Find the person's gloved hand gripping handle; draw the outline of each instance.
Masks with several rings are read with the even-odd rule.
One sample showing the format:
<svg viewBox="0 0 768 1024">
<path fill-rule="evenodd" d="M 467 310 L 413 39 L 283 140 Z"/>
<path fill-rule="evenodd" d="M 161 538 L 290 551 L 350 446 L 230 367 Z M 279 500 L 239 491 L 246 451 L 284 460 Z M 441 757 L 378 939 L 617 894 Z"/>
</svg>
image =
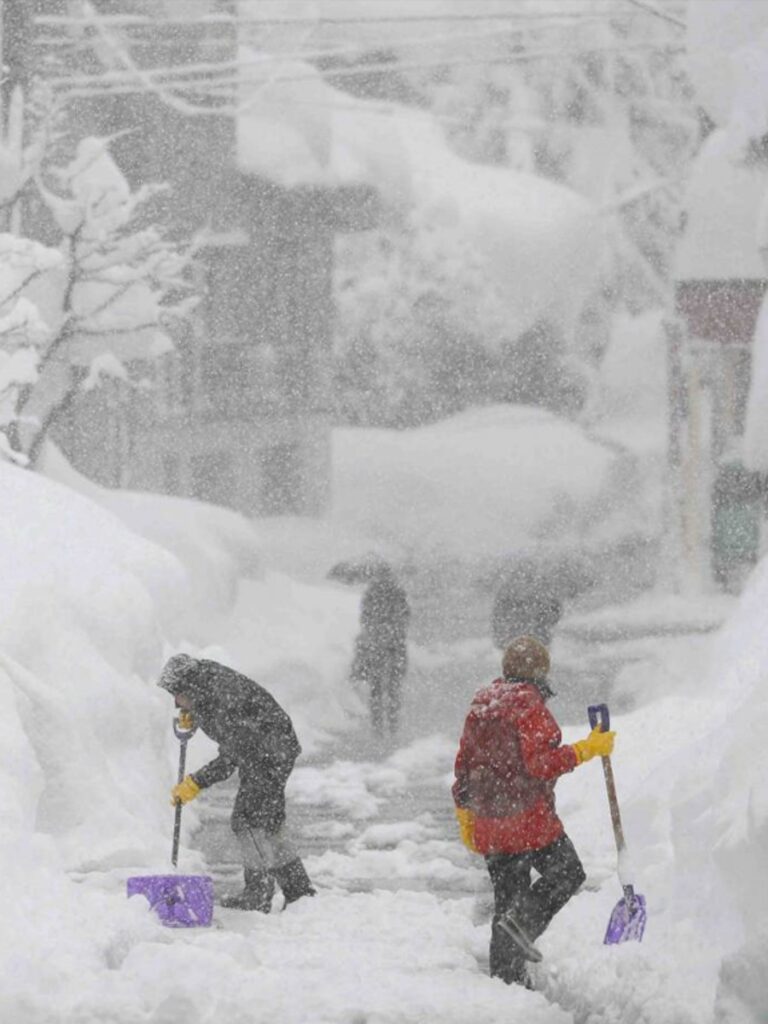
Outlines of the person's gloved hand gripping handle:
<svg viewBox="0 0 768 1024">
<path fill-rule="evenodd" d="M 171 804 L 174 806 L 179 803 L 184 804 L 194 799 L 200 792 L 200 788 L 191 775 L 187 775 L 181 782 L 174 786 L 171 792 Z"/>
<path fill-rule="evenodd" d="M 585 739 L 578 741 L 572 745 L 577 758 L 577 763 L 582 764 L 597 756 L 606 757 L 611 755 L 614 747 L 615 731 L 603 732 L 599 723 Z"/>
</svg>

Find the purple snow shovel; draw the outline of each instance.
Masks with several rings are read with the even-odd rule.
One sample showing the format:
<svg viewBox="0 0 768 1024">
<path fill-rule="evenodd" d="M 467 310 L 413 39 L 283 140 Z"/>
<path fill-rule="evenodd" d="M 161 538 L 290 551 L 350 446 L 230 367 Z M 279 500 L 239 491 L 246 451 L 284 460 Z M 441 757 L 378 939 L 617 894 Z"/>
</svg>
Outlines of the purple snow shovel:
<svg viewBox="0 0 768 1024">
<path fill-rule="evenodd" d="M 624 895 L 612 912 L 605 935 L 604 944 L 615 944 L 631 940 L 641 941 L 646 926 L 646 902 L 644 896 L 635 892 L 633 885 L 626 882 L 627 854 L 610 757 L 606 756 L 601 758 L 618 856 L 618 872 Z M 588 707 L 589 722 L 593 730 L 599 723 L 603 732 L 608 732 L 610 727 L 609 709 L 605 703 Z"/>
<path fill-rule="evenodd" d="M 211 925 L 213 914 L 213 882 L 210 876 L 188 876 L 176 874 L 172 875 L 142 876 L 132 877 L 127 880 L 127 896 L 141 894 L 145 896 L 163 924 L 168 927 L 202 927 Z M 196 729 L 182 730 L 179 725 L 179 719 L 175 718 L 173 724 L 174 732 L 180 743 L 178 782 L 182 782 L 185 775 L 186 746 Z M 177 867 L 180 836 L 182 805 L 178 800 L 175 806 L 175 818 L 171 859 L 173 867 Z"/>
</svg>

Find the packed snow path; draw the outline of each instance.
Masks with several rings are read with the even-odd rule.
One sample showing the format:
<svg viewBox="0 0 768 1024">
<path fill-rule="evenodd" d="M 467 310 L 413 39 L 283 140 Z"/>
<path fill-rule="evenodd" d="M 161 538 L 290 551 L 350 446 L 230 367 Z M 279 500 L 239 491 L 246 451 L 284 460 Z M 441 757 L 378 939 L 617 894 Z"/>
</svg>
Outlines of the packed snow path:
<svg viewBox="0 0 768 1024">
<path fill-rule="evenodd" d="M 436 651 L 417 650 L 409 673 L 402 728 L 395 742 L 374 741 L 366 719 L 320 751 L 301 758 L 289 785 L 289 816 L 318 897 L 269 916 L 218 910 L 228 942 L 247 942 L 258 965 L 260 985 L 267 970 L 282 1003 L 289 980 L 297 977 L 313 1008 L 293 1020 L 414 1022 L 467 1020 L 467 997 L 471 1000 L 473 1019 L 488 1024 L 510 1019 L 557 1024 L 612 1024 L 621 1019 L 644 1024 L 696 1024 L 713 998 L 712 984 L 702 985 L 698 966 L 683 981 L 681 998 L 671 998 L 681 985 L 681 964 L 665 949 L 665 929 L 659 917 L 660 893 L 652 889 L 654 917 L 643 943 L 608 948 L 601 945 L 606 922 L 621 892 L 616 873 L 616 855 L 599 764 L 561 778 L 557 806 L 583 861 L 588 879 L 583 891 L 566 906 L 539 943 L 545 959 L 531 971 L 536 991 L 510 990 L 488 977 L 487 951 L 492 899 L 483 859 L 470 855 L 458 840 L 450 794 L 453 760 L 462 719 L 474 688 L 491 679 L 498 656 L 484 641 L 469 641 Z M 206 792 L 199 801 L 203 825 L 191 841 L 202 851 L 219 892 L 242 887 L 242 874 L 229 823 L 235 780 Z M 553 709 L 564 724 L 564 740 L 571 743 L 585 733 L 585 703 L 609 697 L 582 659 L 578 676 Z M 704 934 L 687 937 L 692 964 L 706 964 L 710 946 Z M 616 758 L 617 781 L 623 794 L 636 754 L 628 743 L 626 759 Z M 638 835 L 629 814 L 628 835 Z M 320 995 L 328 1012 L 315 1006 Z"/>
<path fill-rule="evenodd" d="M 289 823 L 318 887 L 338 887 L 354 893 L 381 890 L 428 891 L 448 897 L 474 895 L 483 876 L 468 863 L 458 840 L 448 785 L 433 778 L 417 779 L 402 789 L 393 763 L 325 758 L 299 764 L 289 798 Z M 235 786 L 219 786 L 207 793 L 202 826 L 194 841 L 206 858 L 218 889 L 239 888 L 242 884 L 242 866 L 229 823 Z M 429 858 L 412 859 L 416 850 L 431 852 Z M 442 863 L 435 874 L 435 859 Z"/>
</svg>

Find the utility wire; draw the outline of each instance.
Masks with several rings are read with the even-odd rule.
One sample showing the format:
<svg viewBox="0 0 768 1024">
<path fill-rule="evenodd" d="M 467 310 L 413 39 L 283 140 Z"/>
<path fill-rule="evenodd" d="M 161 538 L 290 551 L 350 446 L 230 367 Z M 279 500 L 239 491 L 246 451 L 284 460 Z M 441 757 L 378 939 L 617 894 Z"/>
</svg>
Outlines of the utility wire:
<svg viewBox="0 0 768 1024">
<path fill-rule="evenodd" d="M 497 13 L 457 15 L 415 15 L 335 18 L 319 15 L 315 17 L 269 18 L 222 14 L 200 15 L 196 17 L 184 17 L 166 16 L 159 20 L 139 15 L 99 15 L 100 20 L 110 28 L 119 26 L 132 27 L 157 25 L 161 21 L 165 24 L 194 25 L 259 25 L 267 27 L 293 25 L 308 26 L 402 24 L 415 23 L 518 22 L 523 24 L 543 20 L 560 19 L 564 22 L 572 21 L 596 13 L 592 4 L 582 7 L 561 11 L 502 14 Z M 84 16 L 51 15 L 38 15 L 34 18 L 37 24 L 55 26 L 90 26 L 93 20 Z M 175 0 L 186 5 L 187 0 Z"/>
<path fill-rule="evenodd" d="M 636 43 L 630 47 L 618 45 L 604 47 L 586 46 L 570 49 L 560 47 L 537 50 L 528 50 L 487 58 L 443 59 L 432 61 L 398 62 L 379 62 L 319 70 L 305 74 L 273 75 L 265 68 L 268 78 L 273 82 L 291 83 L 328 78 L 360 77 L 370 73 L 393 73 L 434 68 L 501 65 L 521 63 L 553 57 L 584 56 L 583 54 L 643 52 L 663 49 L 669 52 L 683 52 L 683 48 L 651 43 Z M 217 64 L 190 66 L 182 64 L 162 69 L 141 69 L 141 78 L 158 81 L 189 78 L 193 75 L 207 75 L 211 81 L 224 76 L 234 76 L 239 70 L 258 67 L 270 62 L 258 60 L 225 62 Z M 92 75 L 49 77 L 51 85 L 84 87 L 114 84 L 119 85 L 136 78 L 136 73 L 128 70 Z M 262 81 L 261 77 L 249 76 L 248 81 L 255 82 Z M 194 84 L 201 84 L 198 77 Z"/>
<path fill-rule="evenodd" d="M 686 21 L 675 16 L 665 11 L 647 0 L 624 0 L 624 2 L 669 23 L 681 28 L 686 29 L 687 25 Z"/>
</svg>

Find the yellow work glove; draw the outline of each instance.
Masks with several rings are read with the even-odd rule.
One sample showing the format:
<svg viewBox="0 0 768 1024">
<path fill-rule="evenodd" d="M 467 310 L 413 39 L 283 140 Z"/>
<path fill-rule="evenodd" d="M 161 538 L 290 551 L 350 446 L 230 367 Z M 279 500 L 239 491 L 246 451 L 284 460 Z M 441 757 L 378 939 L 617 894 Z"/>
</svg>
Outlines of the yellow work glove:
<svg viewBox="0 0 768 1024">
<path fill-rule="evenodd" d="M 610 756 L 613 750 L 615 733 L 614 731 L 603 732 L 598 724 L 591 732 L 588 737 L 573 744 L 573 748 L 577 757 L 577 761 L 580 765 L 596 756 L 606 757 Z"/>
<path fill-rule="evenodd" d="M 178 803 L 184 804 L 194 799 L 200 793 L 200 788 L 191 776 L 187 775 L 182 782 L 173 787 L 172 792 L 172 798 L 171 802 L 174 806 Z"/>
<path fill-rule="evenodd" d="M 469 808 L 456 808 L 455 813 L 459 826 L 461 840 L 468 849 L 473 852 L 477 852 L 474 840 L 474 814 Z"/>
<path fill-rule="evenodd" d="M 194 727 L 194 720 L 191 711 L 183 709 L 179 711 L 178 720 L 178 725 L 181 730 L 188 731 L 192 730 Z"/>
</svg>

